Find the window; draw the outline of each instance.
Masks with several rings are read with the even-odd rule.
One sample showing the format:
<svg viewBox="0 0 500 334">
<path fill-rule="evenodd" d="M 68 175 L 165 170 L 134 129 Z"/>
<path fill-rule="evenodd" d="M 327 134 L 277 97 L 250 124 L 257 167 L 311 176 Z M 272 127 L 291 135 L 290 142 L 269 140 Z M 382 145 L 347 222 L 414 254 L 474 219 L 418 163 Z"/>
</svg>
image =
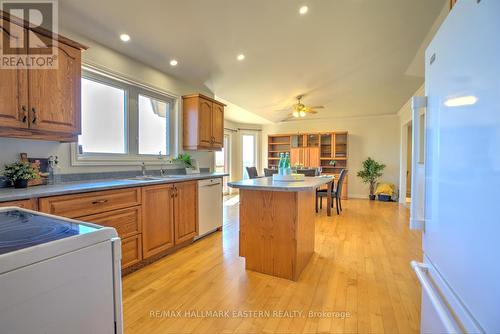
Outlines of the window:
<svg viewBox="0 0 500 334">
<path fill-rule="evenodd" d="M 84 70 L 82 77 L 82 133 L 78 138 L 78 145 L 72 145 L 72 165 L 108 164 L 129 165 L 135 165 L 140 161 L 148 161 L 153 164 L 160 163 L 169 158 L 172 151 L 171 145 L 174 141 L 172 137 L 174 124 L 171 120 L 172 107 L 175 101 L 168 96 L 132 83 L 89 70 Z M 160 153 L 163 159 L 157 159 Z"/>
<path fill-rule="evenodd" d="M 125 123 L 126 115 L 125 104 L 126 94 L 125 90 L 92 80 L 84 78 L 82 80 L 82 135 L 79 136 L 78 140 L 81 152 L 126 154 L 126 144 Z"/>
<path fill-rule="evenodd" d="M 170 107 L 169 103 L 141 95 L 139 95 L 139 134 L 138 138 L 139 146 L 139 154 L 157 154 L 169 155 L 168 144 L 168 137 L 169 111 Z"/>
</svg>

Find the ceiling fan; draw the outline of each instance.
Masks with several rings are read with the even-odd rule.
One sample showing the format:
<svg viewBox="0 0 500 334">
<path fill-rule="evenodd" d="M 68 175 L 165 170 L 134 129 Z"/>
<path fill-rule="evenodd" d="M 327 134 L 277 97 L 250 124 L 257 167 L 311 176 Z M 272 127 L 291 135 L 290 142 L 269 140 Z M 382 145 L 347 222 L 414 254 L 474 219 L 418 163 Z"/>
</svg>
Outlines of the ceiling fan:
<svg viewBox="0 0 500 334">
<path fill-rule="evenodd" d="M 292 106 L 292 110 L 293 110 L 290 116 L 292 118 L 302 118 L 306 116 L 308 114 L 315 114 L 317 113 L 316 109 L 322 109 L 325 107 L 323 106 L 308 106 L 302 103 L 302 98 L 305 96 L 301 95 L 300 95 L 296 97 L 297 101 L 297 103 Z"/>
</svg>

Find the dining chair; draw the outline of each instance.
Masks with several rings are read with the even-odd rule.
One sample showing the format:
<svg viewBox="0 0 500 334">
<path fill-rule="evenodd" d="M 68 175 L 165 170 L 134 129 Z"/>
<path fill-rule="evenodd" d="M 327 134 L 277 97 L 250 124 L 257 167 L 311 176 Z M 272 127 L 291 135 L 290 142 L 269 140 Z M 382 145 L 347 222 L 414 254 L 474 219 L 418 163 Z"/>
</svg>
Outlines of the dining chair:
<svg viewBox="0 0 500 334">
<path fill-rule="evenodd" d="M 257 171 L 256 167 L 246 167 L 246 169 L 248 176 L 250 179 L 254 179 L 259 177 Z"/>
<path fill-rule="evenodd" d="M 264 169 L 264 173 L 265 177 L 269 177 L 273 175 L 278 173 L 278 170 L 277 169 L 265 168 Z"/>
<path fill-rule="evenodd" d="M 346 169 L 342 169 L 339 176 L 336 187 L 334 189 L 334 181 L 331 185 L 332 188 L 331 193 L 332 199 L 335 199 L 337 214 L 339 215 L 342 210 L 342 206 L 341 202 L 343 185 L 347 171 Z M 316 212 L 318 212 L 318 201 L 319 203 L 319 208 L 322 209 L 323 197 L 327 197 L 327 189 L 320 189 L 322 190 L 317 190 L 316 195 Z M 333 206 L 333 200 L 332 202 L 332 208 Z"/>
</svg>

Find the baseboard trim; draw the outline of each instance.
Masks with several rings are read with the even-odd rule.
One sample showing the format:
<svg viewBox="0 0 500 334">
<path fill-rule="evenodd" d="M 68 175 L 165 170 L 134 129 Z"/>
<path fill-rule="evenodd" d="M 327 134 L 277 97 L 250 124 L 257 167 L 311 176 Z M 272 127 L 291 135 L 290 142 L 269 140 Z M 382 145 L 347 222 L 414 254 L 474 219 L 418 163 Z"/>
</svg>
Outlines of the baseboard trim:
<svg viewBox="0 0 500 334">
<path fill-rule="evenodd" d="M 425 220 L 421 219 L 415 219 L 410 217 L 410 229 L 412 230 L 416 230 L 423 231 L 425 226 Z"/>
</svg>

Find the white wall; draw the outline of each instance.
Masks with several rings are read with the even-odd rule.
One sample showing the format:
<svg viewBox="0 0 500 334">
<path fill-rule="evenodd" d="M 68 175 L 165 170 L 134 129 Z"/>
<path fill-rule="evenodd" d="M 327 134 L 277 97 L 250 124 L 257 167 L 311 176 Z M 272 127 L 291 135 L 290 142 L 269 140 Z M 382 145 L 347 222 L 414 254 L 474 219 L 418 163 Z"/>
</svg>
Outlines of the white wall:
<svg viewBox="0 0 500 334">
<path fill-rule="evenodd" d="M 213 96 L 211 92 L 206 90 L 202 84 L 198 86 L 186 83 L 179 79 L 173 77 L 125 56 L 75 33 L 61 29 L 61 34 L 90 47 L 82 54 L 84 64 L 101 69 L 127 79 L 134 81 L 177 97 L 178 102 L 182 95 L 198 92 Z M 139 166 L 95 166 L 75 167 L 70 164 L 70 144 L 66 143 L 0 138 L 0 166 L 18 159 L 21 152 L 27 152 L 29 157 L 45 158 L 51 155 L 58 155 L 60 162 L 60 173 L 70 173 L 112 171 L 139 169 Z M 214 167 L 214 152 L 188 152 L 199 161 L 201 167 Z M 181 126 L 181 117 L 176 116 L 175 121 Z M 182 148 L 181 137 L 177 145 Z"/>
<path fill-rule="evenodd" d="M 348 197 L 367 198 L 369 191 L 368 186 L 362 183 L 356 175 L 361 166 L 363 160 L 370 156 L 374 159 L 387 165 L 381 180 L 399 185 L 400 160 L 399 153 L 400 147 L 399 128 L 400 124 L 398 114 L 381 116 L 367 117 L 337 118 L 311 120 L 305 119 L 277 124 L 263 126 L 262 141 L 262 165 L 267 166 L 267 136 L 271 134 L 305 132 L 349 131 L 348 144 Z"/>
</svg>

